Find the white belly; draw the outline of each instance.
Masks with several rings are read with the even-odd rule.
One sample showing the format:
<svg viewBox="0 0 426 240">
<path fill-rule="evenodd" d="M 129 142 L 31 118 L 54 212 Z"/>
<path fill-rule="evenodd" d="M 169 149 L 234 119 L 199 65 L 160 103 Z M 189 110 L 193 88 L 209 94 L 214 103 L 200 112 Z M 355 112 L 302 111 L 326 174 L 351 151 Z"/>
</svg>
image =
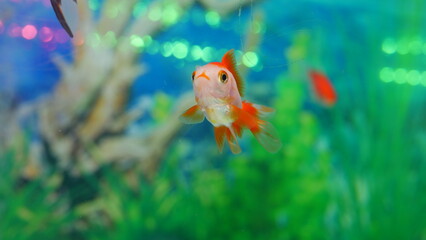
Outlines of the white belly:
<svg viewBox="0 0 426 240">
<path fill-rule="evenodd" d="M 210 106 L 203 109 L 208 120 L 210 122 L 216 127 L 221 126 L 225 126 L 229 127 L 234 121 L 233 117 L 231 113 L 231 107 L 228 105 L 218 105 L 214 106 Z"/>
</svg>

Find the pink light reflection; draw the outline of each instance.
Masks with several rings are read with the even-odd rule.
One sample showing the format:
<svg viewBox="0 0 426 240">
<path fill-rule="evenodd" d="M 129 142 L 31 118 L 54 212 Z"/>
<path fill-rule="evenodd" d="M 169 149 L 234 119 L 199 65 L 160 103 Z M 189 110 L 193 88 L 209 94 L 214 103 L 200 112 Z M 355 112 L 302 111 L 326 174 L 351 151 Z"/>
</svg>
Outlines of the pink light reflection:
<svg viewBox="0 0 426 240">
<path fill-rule="evenodd" d="M 40 38 L 42 42 L 50 42 L 53 38 L 54 35 L 52 30 L 50 28 L 46 27 L 42 27 L 39 32 L 39 38 Z"/>
<path fill-rule="evenodd" d="M 2 20 L 0 20 L 0 34 L 3 33 L 4 29 L 4 25 Z"/>
<path fill-rule="evenodd" d="M 13 37 L 17 37 L 21 36 L 21 32 L 22 28 L 16 24 L 14 23 L 9 26 L 8 32 L 9 36 Z"/>
<path fill-rule="evenodd" d="M 59 43 L 64 43 L 68 41 L 69 39 L 68 35 L 67 34 L 64 29 L 60 29 L 56 31 L 54 35 L 55 41 Z"/>
<path fill-rule="evenodd" d="M 37 34 L 37 30 L 35 26 L 33 25 L 27 24 L 29 25 L 24 26 L 22 29 L 22 37 L 28 40 L 34 39 L 35 38 Z"/>
</svg>

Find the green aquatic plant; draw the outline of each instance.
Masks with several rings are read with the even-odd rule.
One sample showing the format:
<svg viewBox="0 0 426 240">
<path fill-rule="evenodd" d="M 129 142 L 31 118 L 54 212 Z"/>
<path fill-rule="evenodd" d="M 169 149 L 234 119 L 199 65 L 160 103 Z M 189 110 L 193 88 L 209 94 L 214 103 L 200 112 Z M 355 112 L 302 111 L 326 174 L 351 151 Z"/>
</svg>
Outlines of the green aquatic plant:
<svg viewBox="0 0 426 240">
<path fill-rule="evenodd" d="M 29 156 L 29 139 L 27 135 L 16 136 L 16 140 L 13 145 L 3 150 L 0 159 L 0 174 L 2 177 L 0 183 L 0 239 L 56 239 L 59 237 L 63 239 L 72 239 L 73 228 L 75 219 L 72 210 L 68 208 L 67 200 L 58 192 L 61 179 L 59 174 L 44 175 L 33 179 L 26 179 L 23 174 L 24 165 L 28 162 Z"/>
</svg>

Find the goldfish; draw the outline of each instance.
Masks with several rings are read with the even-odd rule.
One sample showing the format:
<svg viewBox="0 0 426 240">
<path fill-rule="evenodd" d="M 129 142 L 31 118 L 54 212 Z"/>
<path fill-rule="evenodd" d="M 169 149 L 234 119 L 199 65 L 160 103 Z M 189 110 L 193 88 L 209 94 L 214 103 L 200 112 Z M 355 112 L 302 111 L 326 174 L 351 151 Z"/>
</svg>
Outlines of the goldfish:
<svg viewBox="0 0 426 240">
<path fill-rule="evenodd" d="M 310 70 L 309 73 L 311 90 L 315 99 L 321 104 L 327 107 L 331 107 L 334 106 L 337 100 L 337 95 L 331 82 L 327 76 L 323 73 L 319 71 L 315 70 Z"/>
<path fill-rule="evenodd" d="M 244 93 L 244 83 L 237 70 L 234 54 L 234 50 L 230 50 L 224 54 L 221 62 L 212 62 L 197 68 L 192 74 L 192 81 L 196 104 L 185 111 L 180 117 L 182 122 L 188 124 L 194 124 L 203 122 L 205 118 L 214 126 L 214 132 L 215 138 L 219 151 L 222 152 L 224 145 L 224 140 L 226 139 L 232 153 L 237 154 L 241 151 L 237 138 L 241 137 L 244 129 L 249 129 L 254 136 L 263 147 L 269 152 L 273 153 L 278 151 L 281 147 L 281 143 L 272 124 L 262 119 L 266 115 L 272 113 L 274 109 L 261 105 L 255 104 L 242 100 Z"/>
<path fill-rule="evenodd" d="M 64 29 L 72 39 L 73 35 L 73 34 L 66 20 L 62 11 L 61 6 L 62 0 L 50 0 L 52 6 L 54 10 L 56 16 L 58 20 Z M 77 3 L 77 0 L 72 0 L 76 3 Z"/>
</svg>

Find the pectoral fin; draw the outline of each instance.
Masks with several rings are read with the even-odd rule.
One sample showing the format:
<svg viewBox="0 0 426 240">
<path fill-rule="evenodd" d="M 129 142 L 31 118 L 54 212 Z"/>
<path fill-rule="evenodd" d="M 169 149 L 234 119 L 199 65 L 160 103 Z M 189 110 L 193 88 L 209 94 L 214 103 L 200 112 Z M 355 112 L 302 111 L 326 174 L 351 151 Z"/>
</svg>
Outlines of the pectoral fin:
<svg viewBox="0 0 426 240">
<path fill-rule="evenodd" d="M 204 119 L 204 114 L 203 112 L 198 105 L 195 105 L 193 106 L 187 110 L 179 117 L 180 121 L 186 124 L 194 124 L 202 122 Z"/>
</svg>

